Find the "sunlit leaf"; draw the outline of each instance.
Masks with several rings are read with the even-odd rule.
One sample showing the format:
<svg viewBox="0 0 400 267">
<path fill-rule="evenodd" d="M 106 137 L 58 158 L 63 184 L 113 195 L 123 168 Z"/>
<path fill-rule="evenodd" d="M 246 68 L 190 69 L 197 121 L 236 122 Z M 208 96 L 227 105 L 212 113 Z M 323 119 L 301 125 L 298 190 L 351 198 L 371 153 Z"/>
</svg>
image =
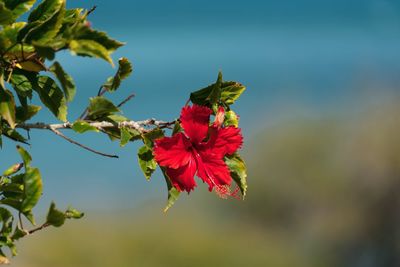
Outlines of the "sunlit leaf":
<svg viewBox="0 0 400 267">
<path fill-rule="evenodd" d="M 99 131 L 96 127 L 92 126 L 88 123 L 84 121 L 80 120 L 77 121 L 72 124 L 72 128 L 75 132 L 80 133 L 84 133 L 88 131 L 92 131 L 99 132 Z"/>
<path fill-rule="evenodd" d="M 37 91 L 42 102 L 57 118 L 63 121 L 67 121 L 67 109 L 66 100 L 63 93 L 54 80 L 49 77 L 45 76 L 40 76 L 33 85 L 35 91 Z"/>
<path fill-rule="evenodd" d="M 52 73 L 53 72 L 59 81 L 66 97 L 67 101 L 72 101 L 74 97 L 76 92 L 76 88 L 73 80 L 71 76 L 66 73 L 62 67 L 59 62 L 55 61 L 53 64 L 49 69 Z"/>
<path fill-rule="evenodd" d="M 247 169 L 245 164 L 243 160 L 238 154 L 234 154 L 234 155 L 226 157 L 225 158 L 225 162 L 227 165 L 231 173 L 231 176 L 236 183 L 239 187 L 243 196 L 244 197 L 245 197 L 247 190 Z"/>
<path fill-rule="evenodd" d="M 174 204 L 179 197 L 180 193 L 179 190 L 174 187 L 171 182 L 170 179 L 166 173 L 164 168 L 161 168 L 163 174 L 167 185 L 168 191 L 167 204 L 165 208 L 164 207 L 164 212 L 167 212 Z"/>
<path fill-rule="evenodd" d="M 14 98 L 11 92 L 0 87 L 0 116 L 7 121 L 10 127 L 14 128 L 16 123 L 15 110 L 15 105 Z"/>
<path fill-rule="evenodd" d="M 103 97 L 99 96 L 100 97 L 94 97 L 90 99 L 90 103 L 88 109 L 88 113 L 89 117 L 94 118 L 105 116 L 109 115 L 116 112 L 119 112 L 119 110 L 112 102 L 107 99 Z"/>
<path fill-rule="evenodd" d="M 114 65 L 109 51 L 103 46 L 95 41 L 89 40 L 72 40 L 69 45 L 69 47 L 72 53 L 77 55 L 84 56 L 95 57 L 103 59 L 110 63 L 112 65 Z"/>
<path fill-rule="evenodd" d="M 25 196 L 22 202 L 21 207 L 21 212 L 25 212 L 30 210 L 36 205 L 40 198 L 42 193 L 42 181 L 40 173 L 38 169 L 36 168 L 27 168 L 24 177 L 24 192 Z"/>
<path fill-rule="evenodd" d="M 17 150 L 21 157 L 23 161 L 25 167 L 29 167 L 32 160 L 32 158 L 30 154 L 22 147 L 21 146 L 17 146 Z"/>
<path fill-rule="evenodd" d="M 49 209 L 47 216 L 46 222 L 51 225 L 57 227 L 59 227 L 63 225 L 65 221 L 66 217 L 65 213 L 56 209 L 56 206 L 54 202 L 52 202 Z"/>
<path fill-rule="evenodd" d="M 138 159 L 139 165 L 144 175 L 145 175 L 146 179 L 150 179 L 152 174 L 156 170 L 157 164 L 154 158 L 152 149 L 145 145 L 141 147 L 140 147 L 138 151 Z"/>
<path fill-rule="evenodd" d="M 107 90 L 112 92 L 119 88 L 120 85 L 122 80 L 126 79 L 132 72 L 132 65 L 127 58 L 120 58 L 119 61 L 119 66 L 117 72 L 114 77 L 110 77 L 107 81 L 103 86 L 103 87 L 107 88 Z"/>
</svg>

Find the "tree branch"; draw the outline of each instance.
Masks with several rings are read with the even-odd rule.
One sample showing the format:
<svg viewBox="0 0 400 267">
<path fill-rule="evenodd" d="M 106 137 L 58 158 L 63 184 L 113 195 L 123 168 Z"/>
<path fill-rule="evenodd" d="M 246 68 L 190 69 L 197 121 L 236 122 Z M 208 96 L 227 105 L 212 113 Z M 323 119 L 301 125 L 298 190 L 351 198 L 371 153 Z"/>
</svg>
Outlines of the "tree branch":
<svg viewBox="0 0 400 267">
<path fill-rule="evenodd" d="M 148 132 L 147 128 L 153 126 L 161 128 L 168 128 L 175 124 L 176 120 L 169 122 L 161 121 L 153 119 L 146 119 L 148 120 L 136 121 L 125 121 L 117 123 L 113 123 L 105 121 L 97 122 L 91 122 L 87 121 L 89 125 L 94 127 L 98 129 L 102 129 L 113 128 L 117 129 L 122 127 L 129 128 L 137 130 L 142 133 Z M 17 125 L 16 127 L 28 130 L 33 129 L 44 129 L 48 130 L 55 129 L 53 130 L 64 129 L 71 129 L 73 124 L 69 122 L 57 124 L 48 124 L 41 122 L 35 123 L 22 123 Z"/>
<path fill-rule="evenodd" d="M 70 138 L 66 136 L 62 133 L 56 129 L 55 129 L 51 127 L 49 129 L 54 133 L 59 136 L 71 143 L 76 145 L 84 149 L 99 155 L 112 158 L 118 158 L 118 156 L 116 155 L 107 154 L 102 152 L 100 152 L 84 145 L 77 142 Z"/>
<path fill-rule="evenodd" d="M 49 223 L 45 223 L 40 226 L 29 231 L 28 232 L 29 235 L 41 230 L 50 226 L 50 225 Z"/>
</svg>

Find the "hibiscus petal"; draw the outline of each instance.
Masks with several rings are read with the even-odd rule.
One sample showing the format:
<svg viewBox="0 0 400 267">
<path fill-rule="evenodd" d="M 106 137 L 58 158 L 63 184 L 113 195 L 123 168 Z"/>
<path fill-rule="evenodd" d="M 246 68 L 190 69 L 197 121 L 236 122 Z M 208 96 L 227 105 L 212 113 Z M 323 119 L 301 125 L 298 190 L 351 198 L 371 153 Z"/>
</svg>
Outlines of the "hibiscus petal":
<svg viewBox="0 0 400 267">
<path fill-rule="evenodd" d="M 209 185 L 209 191 L 212 191 L 213 187 L 216 186 L 218 187 L 226 185 L 230 185 L 232 180 L 229 169 L 223 160 L 214 156 L 213 154 L 207 153 L 201 153 L 199 158 L 197 158 L 198 162 L 198 169 L 197 176 L 201 178 L 205 182 Z"/>
<path fill-rule="evenodd" d="M 234 153 L 242 146 L 243 142 L 243 137 L 240 128 L 229 126 L 230 127 L 220 128 L 212 127 L 210 139 L 207 143 L 203 148 L 203 150 L 207 150 L 212 153 L 216 155 L 220 158 L 224 157 L 226 154 L 230 155 Z"/>
<path fill-rule="evenodd" d="M 186 165 L 177 169 L 173 169 L 169 168 L 166 169 L 166 172 L 172 183 L 174 187 L 176 187 L 179 191 L 183 191 L 184 190 L 188 192 L 189 192 L 195 188 L 196 184 L 196 183 L 194 179 L 195 172 L 196 174 L 197 166 L 195 159 L 191 159 Z"/>
<path fill-rule="evenodd" d="M 194 159 L 192 155 L 191 148 L 191 143 L 183 133 L 178 133 L 171 137 L 164 137 L 160 139 L 155 140 L 155 144 L 154 153 L 155 159 L 160 166 L 176 169 L 182 166 L 187 165 L 190 160 Z"/>
<path fill-rule="evenodd" d="M 182 109 L 180 118 L 182 126 L 186 134 L 191 140 L 194 143 L 198 143 L 202 141 L 206 138 L 208 132 L 210 116 L 212 112 L 212 110 L 204 106 L 195 105 L 191 106 L 187 106 Z"/>
</svg>

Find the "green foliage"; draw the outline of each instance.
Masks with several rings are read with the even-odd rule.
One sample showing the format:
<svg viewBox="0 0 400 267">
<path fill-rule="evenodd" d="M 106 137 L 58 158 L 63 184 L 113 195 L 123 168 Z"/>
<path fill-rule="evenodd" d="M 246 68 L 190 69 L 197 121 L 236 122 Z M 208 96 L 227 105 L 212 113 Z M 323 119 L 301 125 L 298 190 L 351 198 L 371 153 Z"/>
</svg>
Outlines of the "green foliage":
<svg viewBox="0 0 400 267">
<path fill-rule="evenodd" d="M 142 171 L 146 178 L 146 179 L 150 179 L 151 176 L 156 169 L 157 165 L 152 152 L 152 149 L 146 145 L 143 146 L 138 149 L 138 159 L 139 165 Z"/>
<path fill-rule="evenodd" d="M 128 59 L 123 57 L 118 60 L 118 68 L 114 76 L 110 77 L 101 85 L 97 96 L 90 98 L 89 104 L 81 116 L 73 120 L 67 117 L 69 102 L 73 101 L 77 88 L 72 77 L 57 59 L 57 52 L 67 50 L 73 55 L 103 59 L 113 66 L 112 53 L 124 44 L 111 38 L 104 32 L 92 28 L 87 18 L 91 12 L 80 8 L 68 9 L 65 0 L 43 0 L 32 10 L 36 0 L 0 0 L 0 148 L 4 137 L 25 144 L 29 138 L 18 132 L 22 129 L 40 128 L 49 130 L 75 144 L 90 151 L 104 156 L 118 157 L 99 152 L 82 145 L 61 133 L 60 128 L 71 129 L 76 133 L 99 132 L 107 134 L 111 140 L 119 140 L 121 148 L 131 142 L 142 139 L 143 145 L 137 152 L 139 165 L 146 179 L 150 179 L 158 166 L 153 153 L 155 140 L 164 137 L 164 130 L 173 126 L 172 134 L 183 131 L 179 121 L 165 122 L 150 120 L 135 122 L 122 115 L 121 108 L 133 95 L 116 105 L 104 95 L 109 92 L 116 92 L 123 82 L 132 74 L 133 68 L 132 64 Z M 8 247 L 12 255 L 16 254 L 14 241 L 49 226 L 59 227 L 63 225 L 66 219 L 80 219 L 84 214 L 70 207 L 64 212 L 57 209 L 55 204 L 51 203 L 45 223 L 29 231 L 24 228 L 20 217 L 24 216 L 30 223 L 35 224 L 35 219 L 32 210 L 38 203 L 43 191 L 43 185 L 39 169 L 31 166 L 32 158 L 24 148 L 18 145 L 17 149 L 24 163 L 16 163 L 4 171 L 0 178 L 0 222 L 2 226 L 0 233 L 0 263 L 9 262 L 1 248 Z M 229 107 L 235 102 L 245 89 L 241 84 L 234 82 L 224 82 L 220 72 L 216 83 L 191 94 L 190 99 L 193 103 L 209 106 L 215 111 L 220 105 L 225 108 L 226 113 L 224 125 L 238 127 L 238 117 Z M 226 159 L 233 178 L 245 196 L 246 190 L 246 171 L 244 162 L 236 155 Z M 34 119 L 44 105 L 56 119 L 62 122 L 54 125 L 43 123 L 27 123 Z M 168 196 L 165 212 L 175 203 L 181 193 L 171 183 L 170 179 L 162 169 L 167 184 Z M 19 16 L 31 10 L 25 23 Z M 9 208 L 14 209 L 18 215 L 17 221 Z"/>
<path fill-rule="evenodd" d="M 90 104 L 88 108 L 88 118 L 95 120 L 101 118 L 107 117 L 107 116 L 120 111 L 119 110 L 110 100 L 109 100 L 104 97 L 99 96 L 90 99 Z"/>
<path fill-rule="evenodd" d="M 71 76 L 66 73 L 62 67 L 59 62 L 56 61 L 49 69 L 56 76 L 59 81 L 64 92 L 65 97 L 67 101 L 72 101 L 74 97 L 76 92 L 76 88 L 73 80 Z"/>
<path fill-rule="evenodd" d="M 109 77 L 106 83 L 102 86 L 111 92 L 114 91 L 118 89 L 121 83 L 121 81 L 129 77 L 133 70 L 132 65 L 127 58 L 120 58 L 119 61 L 119 66 L 117 72 L 114 77 Z"/>
<path fill-rule="evenodd" d="M 239 187 L 244 198 L 246 194 L 247 190 L 247 169 L 245 164 L 243 160 L 238 154 L 234 154 L 234 155 L 226 157 L 225 159 L 225 163 L 226 163 L 231 173 L 231 176 L 235 182 Z"/>
<path fill-rule="evenodd" d="M 216 104 L 225 106 L 229 106 L 235 103 L 235 102 L 245 90 L 245 87 L 241 84 L 237 82 L 230 81 L 224 82 L 222 77 L 222 73 L 219 73 L 217 81 L 213 84 L 209 86 L 195 92 L 191 93 L 190 98 L 191 102 L 199 105 L 203 105 L 208 106 L 211 108 Z"/>
<path fill-rule="evenodd" d="M 93 131 L 98 132 L 99 130 L 93 126 L 91 126 L 88 122 L 80 120 L 77 120 L 77 121 L 73 123 L 72 128 L 75 132 L 80 133 L 84 133 L 88 131 Z"/>
</svg>

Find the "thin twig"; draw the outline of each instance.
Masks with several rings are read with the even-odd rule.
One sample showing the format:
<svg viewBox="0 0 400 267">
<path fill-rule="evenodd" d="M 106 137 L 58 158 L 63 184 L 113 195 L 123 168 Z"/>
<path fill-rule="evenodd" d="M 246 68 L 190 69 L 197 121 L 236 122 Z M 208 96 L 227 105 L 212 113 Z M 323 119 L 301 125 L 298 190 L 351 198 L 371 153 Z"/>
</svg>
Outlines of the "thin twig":
<svg viewBox="0 0 400 267">
<path fill-rule="evenodd" d="M 124 99 L 121 103 L 120 103 L 116 106 L 119 108 L 124 105 L 133 98 L 135 97 L 135 94 L 132 94 L 130 95 Z"/>
<path fill-rule="evenodd" d="M 32 234 L 45 228 L 49 227 L 50 225 L 49 223 L 45 223 L 40 226 L 29 231 L 28 230 L 28 234 Z"/>
<path fill-rule="evenodd" d="M 88 11 L 86 15 L 87 16 L 88 16 L 93 12 L 96 10 L 97 6 L 95 5 L 89 10 Z"/>
<path fill-rule="evenodd" d="M 70 138 L 66 136 L 62 133 L 56 129 L 51 127 L 49 127 L 49 131 L 50 130 L 57 135 L 61 137 L 69 142 L 78 146 L 84 149 L 99 155 L 112 158 L 118 158 L 118 156 L 116 155 L 107 154 L 102 152 L 100 152 L 84 145 L 77 142 Z"/>
</svg>

